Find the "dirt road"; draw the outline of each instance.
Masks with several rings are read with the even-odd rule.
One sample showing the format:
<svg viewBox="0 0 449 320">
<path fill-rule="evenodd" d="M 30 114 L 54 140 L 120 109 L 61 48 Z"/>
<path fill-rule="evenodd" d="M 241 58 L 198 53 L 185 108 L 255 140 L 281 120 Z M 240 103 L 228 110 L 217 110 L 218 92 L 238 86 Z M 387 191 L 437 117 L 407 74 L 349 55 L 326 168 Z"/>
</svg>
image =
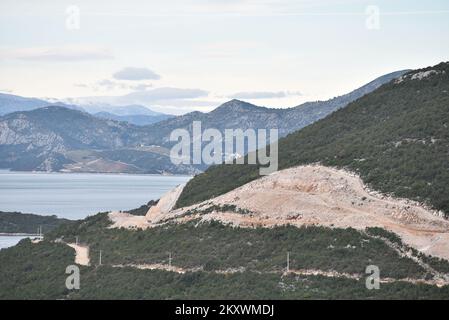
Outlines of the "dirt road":
<svg viewBox="0 0 449 320">
<path fill-rule="evenodd" d="M 75 263 L 81 265 L 88 266 L 90 261 L 89 256 L 89 248 L 88 246 L 84 246 L 78 245 L 74 243 L 68 243 L 66 244 L 74 249 L 75 249 L 76 254 L 75 259 Z"/>
</svg>

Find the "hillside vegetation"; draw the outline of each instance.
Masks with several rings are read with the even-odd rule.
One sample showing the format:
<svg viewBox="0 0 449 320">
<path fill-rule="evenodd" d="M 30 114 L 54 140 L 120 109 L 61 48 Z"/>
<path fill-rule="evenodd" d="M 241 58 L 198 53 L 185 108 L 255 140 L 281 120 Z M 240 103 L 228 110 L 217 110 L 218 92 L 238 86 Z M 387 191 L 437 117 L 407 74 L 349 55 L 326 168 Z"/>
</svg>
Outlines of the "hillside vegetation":
<svg viewBox="0 0 449 320">
<path fill-rule="evenodd" d="M 327 117 L 301 130 L 291 134 L 279 141 L 279 170 L 303 164 L 315 163 L 349 169 L 358 173 L 369 186 L 383 192 L 424 202 L 449 215 L 449 63 L 442 63 L 436 66 L 410 72 L 395 81 L 386 84 Z M 224 193 L 255 179 L 259 178 L 258 165 L 231 165 L 227 164 L 212 167 L 188 182 L 177 202 L 177 207 L 190 205 Z"/>
<path fill-rule="evenodd" d="M 65 286 L 66 276 L 66 267 L 73 264 L 74 251 L 68 246 L 46 242 L 34 245 L 28 240 L 23 240 L 18 246 L 0 251 L 0 299 L 447 299 L 449 295 L 449 286 L 439 287 L 423 284 L 414 284 L 403 282 L 397 282 L 381 284 L 380 290 L 366 290 L 364 277 L 360 280 L 310 275 L 306 276 L 286 275 L 271 273 L 261 273 L 248 271 L 231 274 L 221 274 L 202 271 L 182 274 L 161 270 L 141 270 L 129 267 L 118 268 L 107 265 L 100 266 L 80 267 L 80 290 L 68 290 Z"/>
<path fill-rule="evenodd" d="M 382 240 L 379 236 L 395 241 L 394 235 L 382 229 L 376 229 L 360 232 L 353 229 L 332 229 L 320 227 L 297 228 L 290 226 L 260 229 L 237 228 L 216 223 L 168 225 L 142 231 L 108 229 L 109 223 L 106 214 L 102 213 L 68 225 L 63 225 L 49 234 L 43 242 L 34 245 L 27 239 L 20 242 L 17 246 L 0 251 L 0 299 L 206 299 L 421 299 L 447 299 L 449 295 L 449 286 L 438 287 L 433 285 L 395 281 L 381 284 L 380 290 L 367 290 L 365 286 L 365 265 L 379 265 L 382 278 L 403 279 L 427 279 L 431 276 L 418 264 L 411 259 L 402 257 Z M 65 289 L 66 267 L 74 262 L 74 250 L 66 245 L 52 241 L 58 238 L 68 242 L 73 241 L 76 234 L 81 242 L 90 246 L 91 266 L 80 266 L 81 277 L 80 290 L 69 290 Z M 290 269 L 311 269 L 361 275 L 359 279 L 335 276 L 284 274 L 287 250 L 290 254 Z M 198 267 L 196 271 L 188 271 L 184 274 L 163 270 L 142 270 L 131 266 L 137 264 L 168 263 L 168 252 L 172 252 L 172 266 L 185 268 Z M 433 260 L 433 264 L 443 266 L 447 269 L 447 262 Z M 103 253 L 102 266 L 98 265 L 99 248 Z"/>
<path fill-rule="evenodd" d="M 68 242 L 75 242 L 75 235 L 83 243 L 89 245 L 91 258 L 97 261 L 101 249 L 103 263 L 115 265 L 168 263 L 168 256 L 171 252 L 174 265 L 185 268 L 197 268 L 207 270 L 225 270 L 231 268 L 242 268 L 248 271 L 281 271 L 285 269 L 287 252 L 290 252 L 290 268 L 295 269 L 315 269 L 356 274 L 364 273 L 366 265 L 377 264 L 385 277 L 402 278 L 425 278 L 427 272 L 409 258 L 402 257 L 382 241 L 354 229 L 333 229 L 322 227 L 303 227 L 299 228 L 291 226 L 252 229 L 227 226 L 217 222 L 199 224 L 195 221 L 182 224 L 173 224 L 144 230 L 108 229 L 110 222 L 105 214 L 100 214 L 68 226 L 63 226 L 49 234 L 47 239 L 61 238 Z"/>
<path fill-rule="evenodd" d="M 84 272 L 84 284 L 79 291 L 71 291 L 66 298 L 75 299 L 241 299 L 399 299 L 447 299 L 449 295 L 449 286 L 440 288 L 428 285 L 399 282 L 383 284 L 380 290 L 367 290 L 365 286 L 365 280 L 357 280 L 338 278 L 329 278 L 322 276 L 298 276 L 292 275 L 284 276 L 277 274 L 263 274 L 252 272 L 246 272 L 231 274 L 220 274 L 204 272 L 190 272 L 183 274 L 159 270 L 138 270 L 131 268 L 114 268 L 106 266 L 97 269 L 87 268 Z"/>
<path fill-rule="evenodd" d="M 45 241 L 38 244 L 32 244 L 29 239 L 23 239 L 17 246 L 0 250 L 0 299 L 54 299 L 63 297 L 67 292 L 65 285 L 65 280 L 67 276 L 65 273 L 66 267 L 73 264 L 75 254 L 74 250 L 63 244 L 58 244 L 50 243 Z"/>
<path fill-rule="evenodd" d="M 66 223 L 71 223 L 72 221 L 67 219 L 59 218 L 54 215 L 50 216 L 46 216 L 31 214 L 15 212 L 4 212 L 0 211 L 0 233 L 28 233 L 32 234 L 36 233 L 38 228 L 40 227 L 43 233 L 50 231 L 59 226 Z"/>
</svg>

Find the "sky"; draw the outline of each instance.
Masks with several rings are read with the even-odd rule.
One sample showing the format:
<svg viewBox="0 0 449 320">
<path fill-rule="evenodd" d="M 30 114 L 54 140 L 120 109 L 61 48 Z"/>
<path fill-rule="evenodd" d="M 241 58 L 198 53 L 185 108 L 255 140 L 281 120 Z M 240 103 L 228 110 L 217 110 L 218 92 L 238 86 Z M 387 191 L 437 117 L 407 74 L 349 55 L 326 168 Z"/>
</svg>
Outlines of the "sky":
<svg viewBox="0 0 449 320">
<path fill-rule="evenodd" d="M 69 0 L 0 0 L 0 92 L 32 97 L 63 99 L 77 103 L 142 104 L 154 110 L 174 114 L 181 114 L 195 110 L 206 112 L 233 98 L 244 100 L 258 105 L 277 108 L 292 107 L 307 101 L 324 100 L 346 93 L 384 74 L 399 70 L 425 67 L 449 60 L 449 0 L 416 1 L 412 0 L 129 0 Z"/>
</svg>

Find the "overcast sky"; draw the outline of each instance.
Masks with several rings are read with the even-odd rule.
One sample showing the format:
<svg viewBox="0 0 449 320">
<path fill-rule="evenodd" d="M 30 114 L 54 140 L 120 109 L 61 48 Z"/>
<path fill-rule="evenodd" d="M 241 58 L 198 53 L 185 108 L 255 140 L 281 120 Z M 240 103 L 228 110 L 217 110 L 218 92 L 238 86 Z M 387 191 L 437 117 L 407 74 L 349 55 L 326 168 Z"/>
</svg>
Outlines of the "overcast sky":
<svg viewBox="0 0 449 320">
<path fill-rule="evenodd" d="M 270 107 L 292 107 L 306 101 L 325 99 L 346 93 L 385 73 L 408 68 L 418 68 L 449 60 L 449 0 L 416 1 L 406 0 L 208 0 L 129 0 L 125 1 L 105 0 L 53 0 L 0 0 L 0 91 L 24 96 L 61 98 L 84 97 L 83 101 L 99 101 L 119 104 L 140 103 L 159 111 L 178 114 L 194 110 L 207 111 L 230 99 L 235 98 Z"/>
</svg>

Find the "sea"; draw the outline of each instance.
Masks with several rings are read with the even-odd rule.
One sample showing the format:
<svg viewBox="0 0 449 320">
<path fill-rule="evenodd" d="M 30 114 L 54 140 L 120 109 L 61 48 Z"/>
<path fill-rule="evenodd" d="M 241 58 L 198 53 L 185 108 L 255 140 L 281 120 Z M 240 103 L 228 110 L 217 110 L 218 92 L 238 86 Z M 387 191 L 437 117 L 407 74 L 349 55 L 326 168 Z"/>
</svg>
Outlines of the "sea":
<svg viewBox="0 0 449 320">
<path fill-rule="evenodd" d="M 74 219 L 81 219 L 99 212 L 137 208 L 151 200 L 156 200 L 165 193 L 180 184 L 186 183 L 192 177 L 186 176 L 152 175 L 110 174 L 80 173 L 54 173 L 32 172 L 17 172 L 5 170 L 0 170 L 0 211 L 30 213 L 44 215 L 55 215 L 61 218 Z M 24 237 L 17 236 L 0 236 L 0 249 L 14 245 Z"/>
</svg>

